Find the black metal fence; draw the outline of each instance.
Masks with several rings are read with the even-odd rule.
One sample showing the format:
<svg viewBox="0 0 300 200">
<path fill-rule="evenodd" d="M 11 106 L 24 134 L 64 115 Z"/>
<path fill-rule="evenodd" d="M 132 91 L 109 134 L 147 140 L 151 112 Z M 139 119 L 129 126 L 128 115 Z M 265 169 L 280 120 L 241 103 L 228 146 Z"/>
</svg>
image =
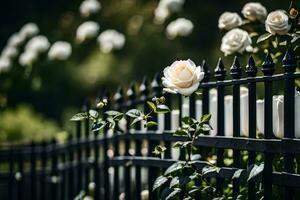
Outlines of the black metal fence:
<svg viewBox="0 0 300 200">
<path fill-rule="evenodd" d="M 299 198 L 300 186 L 299 163 L 297 157 L 300 152 L 300 139 L 295 139 L 295 110 L 300 108 L 295 108 L 295 80 L 300 78 L 300 73 L 296 71 L 296 59 L 292 49 L 288 49 L 284 58 L 282 66 L 284 73 L 274 75 L 275 66 L 270 55 L 267 55 L 261 67 L 262 76 L 257 76 L 258 70 L 252 57 L 250 57 L 244 74 L 236 58 L 230 70 L 230 75 L 226 80 L 226 71 L 220 59 L 217 65 L 214 75 L 216 81 L 210 81 L 211 74 L 204 62 L 202 66 L 206 72 L 205 77 L 200 86 L 201 96 L 192 95 L 189 99 L 189 116 L 196 116 L 196 101 L 201 98 L 203 114 L 210 113 L 209 106 L 209 91 L 213 88 L 217 88 L 217 136 L 206 135 L 200 136 L 196 143 L 201 148 L 202 158 L 197 164 L 199 168 L 204 167 L 208 157 L 216 157 L 216 165 L 220 167 L 220 171 L 209 174 L 207 178 L 216 178 L 216 188 L 219 194 L 223 193 L 224 185 L 232 184 L 232 195 L 235 199 L 240 192 L 241 186 L 247 189 L 248 199 L 256 199 L 257 191 L 263 189 L 263 195 L 266 200 L 277 198 L 289 200 Z M 149 199 L 157 199 L 157 195 L 151 192 L 152 186 L 155 179 L 163 169 L 176 162 L 171 152 L 172 142 L 185 139 L 172 136 L 172 123 L 175 123 L 171 112 L 162 117 L 155 116 L 153 120 L 164 124 L 158 128 L 149 128 L 145 130 L 141 124 L 137 124 L 133 127 L 129 127 L 129 123 L 125 124 L 124 133 L 116 133 L 110 130 L 92 133 L 89 121 L 81 122 L 76 122 L 76 134 L 70 136 L 69 141 L 61 145 L 54 140 L 39 144 L 35 143 L 25 146 L 17 146 L 3 147 L 0 152 L 0 161 L 1 199 L 17 200 L 26 199 L 52 199 L 73 199 L 82 191 L 88 191 L 88 186 L 91 181 L 95 184 L 94 193 L 95 199 L 119 199 L 120 194 L 124 194 L 126 199 L 141 199 L 141 192 L 149 189 Z M 146 100 L 163 93 L 158 74 L 151 83 L 145 77 L 137 90 L 137 84 L 133 83 L 125 92 L 121 86 L 111 98 L 107 93 L 98 98 L 107 98 L 113 107 L 109 108 L 124 111 L 133 108 L 143 109 L 147 112 Z M 273 132 L 273 82 L 278 82 L 284 87 L 284 138 L 275 138 Z M 264 138 L 257 138 L 256 112 L 257 88 L 258 83 L 263 84 L 264 92 Z M 248 99 L 248 137 L 241 137 L 240 86 L 246 86 L 249 92 Z M 232 93 L 233 137 L 225 136 L 225 129 L 224 98 L 226 93 Z M 256 162 L 259 156 L 264 163 L 264 173 L 248 183 L 246 175 L 247 168 Z M 180 109 L 178 117 L 180 120 L 182 113 L 182 96 L 165 94 L 167 106 Z M 152 153 L 154 146 L 162 142 L 167 148 L 164 159 L 155 158 Z M 233 150 L 233 163 L 228 165 L 224 163 L 224 151 Z M 239 169 L 244 169 L 239 179 L 232 180 L 233 173 Z M 83 110 L 87 111 L 91 108 L 95 108 L 95 102 L 85 104 Z M 246 166 L 241 157 L 247 155 Z M 275 167 L 283 159 L 283 167 Z M 273 197 L 275 192 L 278 197 Z"/>
</svg>

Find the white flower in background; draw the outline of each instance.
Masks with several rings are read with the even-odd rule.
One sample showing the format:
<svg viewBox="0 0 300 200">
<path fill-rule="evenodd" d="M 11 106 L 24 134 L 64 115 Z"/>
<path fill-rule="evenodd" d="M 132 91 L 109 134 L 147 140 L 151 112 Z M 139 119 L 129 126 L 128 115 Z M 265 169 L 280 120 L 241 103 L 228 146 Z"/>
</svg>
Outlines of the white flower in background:
<svg viewBox="0 0 300 200">
<path fill-rule="evenodd" d="M 264 22 L 265 19 L 267 15 L 267 11 L 266 9 L 261 3 L 257 2 L 250 2 L 246 4 L 245 4 L 242 10 L 242 13 L 245 18 L 251 21 L 255 21 L 257 20 L 263 22 Z"/>
<path fill-rule="evenodd" d="M 38 53 L 42 53 L 46 52 L 49 48 L 50 47 L 50 43 L 46 37 L 41 35 L 37 36 L 36 36 L 29 40 L 25 47 L 25 51 L 32 51 Z"/>
<path fill-rule="evenodd" d="M 38 34 L 40 30 L 39 30 L 38 26 L 34 23 L 28 23 L 24 25 L 21 29 L 19 33 L 21 35 L 26 38 L 30 38 Z"/>
<path fill-rule="evenodd" d="M 226 33 L 222 39 L 221 50 L 225 55 L 226 56 L 235 53 L 242 53 L 245 51 L 251 50 L 254 48 L 251 48 L 252 41 L 248 33 L 242 29 L 236 28 L 237 29 L 233 29 Z"/>
<path fill-rule="evenodd" d="M 79 9 L 80 13 L 83 17 L 88 17 L 99 12 L 101 9 L 101 5 L 99 1 L 95 0 L 84 0 L 81 4 Z"/>
<path fill-rule="evenodd" d="M 81 43 L 94 38 L 97 36 L 100 28 L 98 24 L 99 23 L 97 23 L 93 21 L 88 21 L 83 23 L 77 28 L 76 35 L 76 39 Z"/>
<path fill-rule="evenodd" d="M 3 72 L 8 71 L 9 70 L 11 66 L 11 62 L 8 58 L 0 57 L 0 73 Z"/>
<path fill-rule="evenodd" d="M 233 12 L 225 12 L 219 17 L 218 24 L 219 29 L 231 30 L 232 29 L 238 27 L 242 25 L 242 20 L 240 16 L 237 13 Z"/>
<path fill-rule="evenodd" d="M 104 31 L 98 36 L 97 40 L 100 47 L 100 50 L 104 53 L 110 53 L 112 50 L 117 49 L 117 50 L 122 49 L 125 43 L 125 36 L 121 33 L 120 33 L 115 30 L 110 29 Z"/>
<path fill-rule="evenodd" d="M 20 55 L 19 60 L 20 65 L 25 66 L 32 65 L 38 58 L 38 53 L 34 51 L 26 51 L 24 52 Z"/>
<path fill-rule="evenodd" d="M 70 43 L 62 41 L 56 41 L 51 47 L 48 53 L 48 58 L 51 60 L 66 60 L 71 56 L 72 52 L 72 48 L 70 44 Z"/>
<path fill-rule="evenodd" d="M 173 62 L 172 65 L 165 68 L 163 74 L 164 72 L 164 77 L 162 77 L 162 83 L 164 87 L 164 91 L 171 93 L 178 93 L 185 96 L 189 96 L 190 95 L 197 90 L 200 82 L 202 80 L 204 76 L 204 72 L 202 71 L 201 67 L 197 67 L 194 62 L 189 59 L 187 60 L 182 60 Z"/>
<path fill-rule="evenodd" d="M 10 59 L 13 59 L 17 57 L 18 55 L 18 49 L 16 47 L 12 46 L 7 46 L 2 50 L 1 57 L 2 57 Z"/>
<path fill-rule="evenodd" d="M 291 27 L 291 25 L 289 22 L 289 18 L 285 11 L 283 10 L 279 10 L 269 13 L 269 14 L 266 19 L 265 24 L 266 31 L 272 34 L 284 35 L 287 34 Z"/>
<path fill-rule="evenodd" d="M 171 12 L 179 12 L 182 8 L 183 4 L 184 6 L 185 0 L 160 0 L 160 3 L 159 1 L 158 7 L 163 7 L 167 9 Z"/>
<path fill-rule="evenodd" d="M 192 22 L 190 20 L 183 18 L 179 18 L 174 21 L 170 22 L 166 29 L 166 33 L 169 39 L 173 39 L 177 37 L 178 36 L 187 36 L 191 34 L 193 30 L 194 26 Z"/>
<path fill-rule="evenodd" d="M 163 24 L 167 18 L 168 18 L 170 14 L 169 10 L 165 7 L 157 7 L 154 12 L 154 23 L 159 24 Z"/>
<path fill-rule="evenodd" d="M 11 35 L 9 39 L 8 38 L 7 46 L 19 47 L 19 46 L 25 42 L 25 37 L 22 35 L 18 33 L 13 33 L 15 34 Z"/>
</svg>

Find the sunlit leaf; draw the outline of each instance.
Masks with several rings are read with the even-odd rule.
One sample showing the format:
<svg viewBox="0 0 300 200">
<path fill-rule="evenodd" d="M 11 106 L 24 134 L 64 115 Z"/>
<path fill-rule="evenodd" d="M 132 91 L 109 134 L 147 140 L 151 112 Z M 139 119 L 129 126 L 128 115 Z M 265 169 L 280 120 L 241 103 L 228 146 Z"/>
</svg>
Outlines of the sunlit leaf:
<svg viewBox="0 0 300 200">
<path fill-rule="evenodd" d="M 110 111 L 107 111 L 104 113 L 110 116 L 113 116 L 118 115 L 123 113 L 116 111 L 112 110 L 108 110 Z"/>
<path fill-rule="evenodd" d="M 85 112 L 83 113 L 78 113 L 71 118 L 70 120 L 73 121 L 80 121 L 84 119 L 87 119 L 88 118 L 88 114 Z"/>
<path fill-rule="evenodd" d="M 138 117 L 142 116 L 144 114 L 142 112 L 136 109 L 132 109 L 127 112 L 126 113 L 127 116 L 135 118 Z"/>
<path fill-rule="evenodd" d="M 147 101 L 147 105 L 154 111 L 156 111 L 156 106 L 153 102 L 149 101 Z"/>
<path fill-rule="evenodd" d="M 168 106 L 164 105 L 159 105 L 156 107 L 156 111 L 154 112 L 162 114 L 170 112 L 170 110 Z"/>
<path fill-rule="evenodd" d="M 144 125 L 144 127 L 148 127 L 157 126 L 158 124 L 159 123 L 152 121 L 148 121 L 150 122 L 146 122 Z"/>
<path fill-rule="evenodd" d="M 177 162 L 173 164 L 169 167 L 167 169 L 164 174 L 165 176 L 177 171 L 183 169 L 184 164 L 181 162 Z"/>
<path fill-rule="evenodd" d="M 257 43 L 263 42 L 264 41 L 270 38 L 272 35 L 271 33 L 266 33 L 262 35 L 257 39 Z"/>
<path fill-rule="evenodd" d="M 247 181 L 249 181 L 261 174 L 264 168 L 264 164 L 263 163 L 259 165 L 254 165 L 251 170 L 248 177 Z"/>
<path fill-rule="evenodd" d="M 160 177 L 156 178 L 155 182 L 154 182 L 152 191 L 154 191 L 158 188 L 162 186 L 162 185 L 168 181 L 168 178 L 164 176 L 158 176 Z"/>
</svg>

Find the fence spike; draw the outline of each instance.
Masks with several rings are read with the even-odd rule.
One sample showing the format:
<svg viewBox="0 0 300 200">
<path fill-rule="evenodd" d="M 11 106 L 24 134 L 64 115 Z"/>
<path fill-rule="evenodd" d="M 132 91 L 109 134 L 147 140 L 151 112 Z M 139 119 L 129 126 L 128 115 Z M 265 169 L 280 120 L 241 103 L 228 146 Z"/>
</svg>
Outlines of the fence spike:
<svg viewBox="0 0 300 200">
<path fill-rule="evenodd" d="M 140 94 L 140 96 L 141 100 L 145 100 L 147 97 L 149 93 L 148 88 L 148 80 L 146 76 L 145 77 L 144 75 L 143 80 L 139 88 Z"/>
<path fill-rule="evenodd" d="M 269 52 L 266 56 L 262 65 L 262 73 L 263 71 L 264 75 L 269 76 L 273 75 L 274 71 L 275 71 L 274 64 L 273 60 Z"/>
<path fill-rule="evenodd" d="M 159 80 L 161 80 L 160 75 L 159 73 L 156 73 L 152 82 L 151 83 L 151 87 L 153 88 L 154 94 L 155 95 L 157 95 L 161 93 L 161 89 L 162 89 L 161 85 L 161 81 Z"/>
<path fill-rule="evenodd" d="M 294 72 L 296 70 L 297 62 L 295 54 L 293 49 L 292 46 L 289 46 L 282 61 L 283 63 L 283 67 L 285 70 L 285 72 Z"/>
<path fill-rule="evenodd" d="M 208 66 L 206 60 L 203 60 L 201 65 L 202 69 L 204 72 L 204 81 L 208 81 L 210 77 L 211 72 L 210 71 Z"/>
<path fill-rule="evenodd" d="M 132 81 L 130 84 L 130 85 L 126 93 L 128 97 L 128 101 L 127 104 L 130 105 L 133 103 L 136 97 L 135 86 L 135 81 Z"/>
<path fill-rule="evenodd" d="M 247 66 L 246 67 L 246 73 L 248 76 L 249 77 L 255 77 L 257 73 L 257 68 L 255 64 L 255 62 L 252 56 L 250 56 L 248 62 Z"/>
<path fill-rule="evenodd" d="M 119 86 L 116 93 L 115 93 L 113 97 L 116 103 L 117 109 L 121 106 L 122 106 L 123 102 L 123 88 L 120 86 Z"/>
<path fill-rule="evenodd" d="M 218 63 L 215 69 L 215 77 L 216 77 L 218 81 L 223 81 L 225 78 L 226 74 L 226 70 L 223 63 L 221 58 L 219 58 Z"/>
<path fill-rule="evenodd" d="M 240 64 L 238 60 L 238 57 L 236 56 L 235 55 L 233 63 L 230 69 L 230 73 L 233 78 L 236 79 L 237 79 L 241 78 L 242 74 L 242 72 Z"/>
</svg>

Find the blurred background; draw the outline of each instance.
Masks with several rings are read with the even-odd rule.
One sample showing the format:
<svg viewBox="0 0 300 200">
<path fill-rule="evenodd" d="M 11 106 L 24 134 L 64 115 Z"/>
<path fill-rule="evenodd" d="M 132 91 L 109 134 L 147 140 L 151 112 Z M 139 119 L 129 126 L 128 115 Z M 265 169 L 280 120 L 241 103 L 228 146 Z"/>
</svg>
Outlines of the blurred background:
<svg viewBox="0 0 300 200">
<path fill-rule="evenodd" d="M 72 44 L 72 55 L 68 60 L 51 62 L 46 59 L 41 59 L 35 65 L 29 76 L 26 76 L 26 68 L 16 63 L 7 73 L 0 73 L 0 143 L 24 142 L 49 138 L 54 135 L 63 138 L 73 129 L 69 121 L 70 117 L 78 111 L 83 103 L 86 96 L 96 96 L 102 88 L 107 87 L 114 92 L 119 84 L 128 85 L 131 80 L 141 81 L 143 76 L 153 77 L 155 72 L 159 72 L 175 60 L 191 58 L 198 66 L 204 58 L 212 69 L 216 64 L 217 58 L 223 55 L 219 49 L 222 35 L 218 28 L 218 18 L 225 11 L 239 12 L 247 1 L 243 0 L 200 0 L 186 0 L 181 11 L 173 14 L 162 24 L 153 23 L 154 11 L 158 4 L 158 0 L 101 0 L 101 10 L 96 14 L 85 18 L 80 15 L 79 8 L 82 0 L 12 0 L 1 2 L 0 13 L 0 50 L 5 47 L 10 36 L 20 30 L 25 23 L 32 22 L 37 24 L 41 35 L 46 36 L 51 44 L 59 40 L 67 41 Z M 101 32 L 107 29 L 114 29 L 125 35 L 126 41 L 122 49 L 109 53 L 102 53 L 99 49 L 96 38 L 82 43 L 76 41 L 76 31 L 79 25 L 89 19 L 99 24 Z M 179 17 L 184 17 L 192 21 L 194 25 L 194 29 L 191 35 L 171 40 L 166 37 L 165 30 L 167 24 Z M 262 0 L 261 3 L 270 11 L 289 7 L 288 1 L 272 0 Z M 226 67 L 230 67 L 232 57 L 226 57 L 225 62 Z"/>
</svg>

